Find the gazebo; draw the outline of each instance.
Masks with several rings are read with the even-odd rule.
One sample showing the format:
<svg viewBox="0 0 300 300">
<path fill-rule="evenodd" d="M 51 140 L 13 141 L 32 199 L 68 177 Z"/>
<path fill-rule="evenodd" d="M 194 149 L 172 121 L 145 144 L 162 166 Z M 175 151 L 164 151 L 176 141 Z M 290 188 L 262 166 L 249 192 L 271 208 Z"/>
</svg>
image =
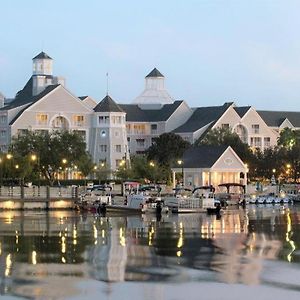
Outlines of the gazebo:
<svg viewBox="0 0 300 300">
<path fill-rule="evenodd" d="M 230 146 L 210 146 L 204 145 L 202 146 L 189 148 L 184 153 L 182 158 L 178 160 L 178 164 L 173 166 L 172 170 L 173 180 L 173 186 L 176 187 L 176 180 L 175 173 L 181 173 L 183 178 L 183 186 L 187 187 L 206 186 L 211 185 L 215 187 L 217 192 L 219 184 L 233 183 L 247 185 L 247 177 L 248 169 L 245 163 L 244 163 Z"/>
</svg>

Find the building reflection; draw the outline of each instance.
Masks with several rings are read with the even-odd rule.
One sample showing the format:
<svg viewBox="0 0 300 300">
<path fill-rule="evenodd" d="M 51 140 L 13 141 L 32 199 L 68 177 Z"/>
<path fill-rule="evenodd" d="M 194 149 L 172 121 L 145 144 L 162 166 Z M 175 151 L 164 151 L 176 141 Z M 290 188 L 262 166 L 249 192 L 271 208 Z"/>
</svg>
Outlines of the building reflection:
<svg viewBox="0 0 300 300">
<path fill-rule="evenodd" d="M 90 278 L 109 283 L 127 281 L 179 281 L 190 280 L 189 273 L 198 272 L 197 280 L 209 280 L 227 283 L 259 284 L 264 261 L 281 259 L 291 262 L 298 261 L 294 251 L 299 245 L 300 213 L 296 210 L 283 209 L 275 207 L 263 208 L 253 206 L 243 210 L 227 210 L 220 219 L 204 214 L 174 215 L 165 215 L 160 219 L 150 215 L 138 216 L 108 216 L 104 217 L 78 214 L 71 212 L 32 213 L 0 211 L 0 292 L 5 295 L 13 290 L 15 294 L 34 298 L 44 294 L 55 299 L 68 296 L 76 295 L 77 291 L 76 287 L 81 280 Z"/>
</svg>

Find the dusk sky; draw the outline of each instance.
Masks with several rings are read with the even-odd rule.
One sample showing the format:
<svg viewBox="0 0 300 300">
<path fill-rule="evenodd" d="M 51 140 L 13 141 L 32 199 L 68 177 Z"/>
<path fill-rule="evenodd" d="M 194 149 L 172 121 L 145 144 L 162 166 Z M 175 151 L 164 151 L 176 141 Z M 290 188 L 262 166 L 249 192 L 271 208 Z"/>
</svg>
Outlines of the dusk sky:
<svg viewBox="0 0 300 300">
<path fill-rule="evenodd" d="M 255 0 L 218 1 L 214 0 L 155 0 L 149 1 L 135 0 L 87 0 L 83 1 L 67 0 L 0 0 L 0 91 L 7 97 L 13 97 L 25 84 L 32 74 L 32 58 L 43 50 L 54 59 L 54 75 L 60 75 L 66 78 L 67 88 L 76 96 L 89 95 L 99 101 L 106 95 L 106 73 L 109 72 L 109 93 L 118 103 L 129 103 L 144 90 L 144 77 L 156 66 L 166 78 L 166 87 L 172 97 L 186 100 L 190 106 L 204 106 L 221 105 L 225 102 L 234 101 L 238 106 L 253 105 L 256 109 L 300 111 L 300 1 L 282 0 L 273 1 Z"/>
</svg>

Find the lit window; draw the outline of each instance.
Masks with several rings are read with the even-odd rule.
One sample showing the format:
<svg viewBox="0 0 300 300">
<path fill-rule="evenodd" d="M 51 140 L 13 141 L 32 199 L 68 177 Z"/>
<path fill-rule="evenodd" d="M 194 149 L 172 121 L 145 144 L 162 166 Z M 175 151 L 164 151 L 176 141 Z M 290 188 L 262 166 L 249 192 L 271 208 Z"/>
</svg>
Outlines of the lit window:
<svg viewBox="0 0 300 300">
<path fill-rule="evenodd" d="M 37 114 L 37 124 L 40 125 L 47 125 L 48 119 L 48 115 L 46 114 Z"/>
<path fill-rule="evenodd" d="M 102 130 L 100 134 L 102 138 L 103 136 L 103 138 L 106 137 L 106 131 L 104 130 Z"/>
<path fill-rule="evenodd" d="M 83 126 L 84 122 L 84 116 L 80 115 L 75 115 L 74 118 L 74 122 L 75 126 Z"/>
</svg>

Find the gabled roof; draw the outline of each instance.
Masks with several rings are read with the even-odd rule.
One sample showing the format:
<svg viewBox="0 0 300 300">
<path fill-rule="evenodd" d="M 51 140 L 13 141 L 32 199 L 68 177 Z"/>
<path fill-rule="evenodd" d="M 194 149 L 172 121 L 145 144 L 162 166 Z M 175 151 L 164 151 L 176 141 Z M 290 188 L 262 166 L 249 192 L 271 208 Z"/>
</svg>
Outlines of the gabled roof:
<svg viewBox="0 0 300 300">
<path fill-rule="evenodd" d="M 48 59 L 52 60 L 52 58 L 44 52 L 43 51 L 41 52 L 33 58 L 33 60 L 36 59 Z"/>
<path fill-rule="evenodd" d="M 169 119 L 170 117 L 175 111 L 182 103 L 184 101 L 180 100 L 182 101 L 175 101 L 171 104 L 167 104 L 163 105 L 161 109 L 153 109 L 151 110 L 141 109 L 138 105 L 134 104 L 120 104 L 120 106 L 126 113 L 126 121 L 133 122 L 154 122 L 165 121 Z"/>
<path fill-rule="evenodd" d="M 192 147 L 186 150 L 183 155 L 183 167 L 186 168 L 211 168 L 225 151 L 228 147 L 229 146 L 214 146 L 203 145 L 196 147 Z M 179 166 L 174 166 L 175 169 Z"/>
<path fill-rule="evenodd" d="M 1 110 L 6 110 L 14 108 L 31 102 L 32 100 L 33 94 L 32 96 L 33 85 L 33 81 L 32 76 L 25 85 L 23 89 L 17 92 L 15 99 L 10 102 L 9 105 L 6 106 L 0 109 Z"/>
<path fill-rule="evenodd" d="M 212 123 L 211 126 L 220 118 L 232 103 L 226 103 L 222 106 L 203 107 L 195 108 L 194 112 L 190 118 L 182 125 L 174 130 L 172 131 L 175 133 L 181 133 L 194 132 L 198 130 L 208 124 Z"/>
<path fill-rule="evenodd" d="M 300 127 L 300 112 L 295 112 L 277 111 L 257 111 L 257 112 L 268 126 L 273 127 L 279 127 L 285 119 L 288 119 L 293 126 L 296 127 Z"/>
<path fill-rule="evenodd" d="M 51 85 L 46 87 L 42 92 L 35 96 L 31 98 L 31 102 L 24 103 L 24 104 L 22 105 L 29 104 L 21 110 L 11 121 L 9 125 L 12 125 L 22 114 L 26 109 L 44 97 L 49 93 L 55 89 L 59 86 L 61 85 L 59 84 L 55 84 L 57 85 Z M 6 106 L 5 108 L 7 108 Z"/>
<path fill-rule="evenodd" d="M 164 75 L 162 75 L 162 73 L 156 68 L 154 68 L 146 77 L 146 78 L 153 77 L 164 77 Z"/>
<path fill-rule="evenodd" d="M 124 110 L 108 95 L 104 97 L 100 103 L 98 103 L 94 109 L 95 112 L 124 112 Z"/>
<path fill-rule="evenodd" d="M 79 96 L 78 98 L 81 100 L 83 100 L 87 98 L 89 96 Z"/>
<path fill-rule="evenodd" d="M 234 107 L 234 109 L 238 114 L 241 118 L 246 114 L 251 107 L 252 106 L 247 106 L 243 107 Z"/>
</svg>

